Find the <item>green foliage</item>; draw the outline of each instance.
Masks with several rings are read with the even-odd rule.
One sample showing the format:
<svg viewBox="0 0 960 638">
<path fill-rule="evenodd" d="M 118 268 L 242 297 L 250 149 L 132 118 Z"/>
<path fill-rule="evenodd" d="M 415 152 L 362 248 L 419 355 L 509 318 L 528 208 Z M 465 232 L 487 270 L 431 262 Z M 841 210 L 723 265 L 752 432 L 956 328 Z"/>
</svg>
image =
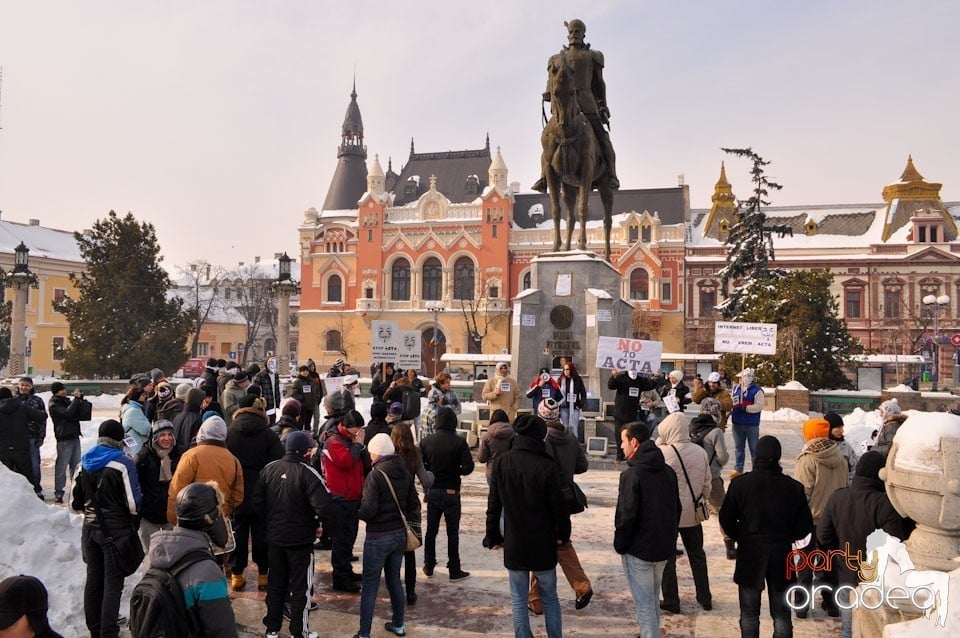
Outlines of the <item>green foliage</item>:
<svg viewBox="0 0 960 638">
<path fill-rule="evenodd" d="M 96 222 L 89 236 L 74 233 L 87 267 L 86 272 L 69 276 L 79 292 L 79 298 L 65 300 L 58 308 L 69 320 L 71 332 L 63 363 L 64 369 L 74 376 L 91 377 L 125 377 L 157 367 L 169 371 L 177 369 L 189 356 L 185 347 L 191 324 L 189 314 L 182 309 L 182 300 L 166 298 L 171 284 L 168 274 L 160 266 L 159 246 L 153 224 L 138 222 L 130 212 L 123 219 L 111 210 L 107 217 Z"/>
<path fill-rule="evenodd" d="M 757 384 L 773 386 L 780 385 L 794 378 L 810 390 L 850 388 L 852 384 L 841 371 L 859 346 L 847 331 L 846 323 L 839 317 L 839 304 L 829 289 L 833 278 L 830 272 L 818 273 L 803 270 L 786 273 L 782 278 L 766 280 L 753 280 L 744 293 L 746 308 L 735 320 L 746 322 L 774 323 L 778 325 L 778 351 L 776 355 L 747 355 L 746 366 L 755 368 Z M 740 370 L 740 354 L 724 355 L 723 364 L 727 370 Z"/>
</svg>

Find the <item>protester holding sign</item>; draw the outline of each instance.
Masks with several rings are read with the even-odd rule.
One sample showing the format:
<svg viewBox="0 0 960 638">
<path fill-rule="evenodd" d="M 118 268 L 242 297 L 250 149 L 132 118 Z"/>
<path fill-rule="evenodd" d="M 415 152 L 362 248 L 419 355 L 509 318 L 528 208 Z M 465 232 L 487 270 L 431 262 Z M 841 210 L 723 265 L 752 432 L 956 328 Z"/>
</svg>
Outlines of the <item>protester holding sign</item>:
<svg viewBox="0 0 960 638">
<path fill-rule="evenodd" d="M 764 406 L 764 394 L 761 388 L 754 382 L 754 371 L 750 368 L 746 368 L 736 376 L 740 377 L 740 383 L 734 387 L 732 394 L 733 407 L 731 413 L 735 446 L 735 467 L 730 479 L 743 474 L 745 459 L 745 444 L 749 445 L 751 459 L 755 458 L 757 442 L 759 438 L 759 428 L 761 413 Z"/>
<path fill-rule="evenodd" d="M 625 425 L 638 420 L 640 409 L 640 397 L 642 392 L 655 389 L 655 385 L 652 379 L 639 375 L 635 371 L 623 372 L 613 369 L 608 384 L 608 388 L 616 391 L 614 407 L 614 418 L 616 426 L 616 435 L 618 440 Z M 618 445 L 617 452 L 617 461 L 624 461 L 623 450 Z"/>
<path fill-rule="evenodd" d="M 491 411 L 498 409 L 504 410 L 512 423 L 516 417 L 521 395 L 516 379 L 509 375 L 509 363 L 501 362 L 497 364 L 496 374 L 485 382 L 482 392 L 482 397 L 490 406 Z"/>
</svg>

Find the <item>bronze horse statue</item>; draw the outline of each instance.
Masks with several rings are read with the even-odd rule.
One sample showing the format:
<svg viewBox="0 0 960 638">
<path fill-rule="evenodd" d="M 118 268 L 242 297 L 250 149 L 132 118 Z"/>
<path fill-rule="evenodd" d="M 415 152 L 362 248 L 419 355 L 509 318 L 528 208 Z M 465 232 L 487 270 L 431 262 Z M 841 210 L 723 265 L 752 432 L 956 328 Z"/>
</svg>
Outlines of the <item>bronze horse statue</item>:
<svg viewBox="0 0 960 638">
<path fill-rule="evenodd" d="M 548 67 L 548 89 L 550 96 L 552 115 L 541 135 L 542 151 L 541 162 L 551 204 L 551 212 L 554 225 L 554 251 L 561 250 L 560 216 L 561 191 L 567 212 L 567 230 L 565 250 L 571 250 L 571 241 L 576 220 L 581 221 L 577 247 L 582 251 L 587 249 L 586 223 L 590 191 L 595 188 L 599 191 L 604 211 L 605 258 L 609 262 L 611 254 L 610 241 L 614 189 L 610 188 L 607 168 L 600 152 L 598 141 L 590 123 L 580 108 L 573 82 L 573 72 L 563 52 L 551 57 Z"/>
</svg>

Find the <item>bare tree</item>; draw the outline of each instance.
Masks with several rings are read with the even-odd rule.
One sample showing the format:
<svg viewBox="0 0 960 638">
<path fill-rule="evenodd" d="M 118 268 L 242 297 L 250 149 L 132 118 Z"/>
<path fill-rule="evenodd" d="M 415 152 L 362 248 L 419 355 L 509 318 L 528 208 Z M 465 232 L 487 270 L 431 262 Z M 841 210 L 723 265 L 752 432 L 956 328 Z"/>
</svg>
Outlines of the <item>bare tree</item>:
<svg viewBox="0 0 960 638">
<path fill-rule="evenodd" d="M 791 365 L 791 380 L 796 382 L 796 359 L 803 356 L 805 349 L 800 330 L 798 326 L 787 326 L 778 336 L 777 340 L 779 349 L 790 359 Z"/>
<path fill-rule="evenodd" d="M 469 353 L 483 354 L 483 342 L 491 328 L 495 328 L 506 315 L 490 308 L 490 299 L 488 299 L 488 282 L 484 279 L 481 283 L 480 294 L 475 298 L 454 300 L 459 303 L 467 333 Z"/>
<path fill-rule="evenodd" d="M 233 291 L 230 299 L 225 299 L 226 303 L 242 317 L 246 324 L 244 348 L 241 363 L 245 364 L 252 345 L 258 341 L 262 330 L 272 335 L 276 335 L 277 307 L 276 296 L 272 288 L 273 276 L 258 263 L 248 264 L 241 264 L 226 274 L 226 279 Z"/>
<path fill-rule="evenodd" d="M 191 317 L 193 334 L 189 351 L 194 358 L 198 356 L 198 343 L 201 331 L 212 313 L 215 314 L 222 307 L 219 287 L 224 274 L 222 268 L 213 266 L 204 259 L 189 263 L 186 267 L 178 267 L 179 273 L 176 286 L 176 295 L 184 300 L 183 308 L 189 312 Z"/>
</svg>

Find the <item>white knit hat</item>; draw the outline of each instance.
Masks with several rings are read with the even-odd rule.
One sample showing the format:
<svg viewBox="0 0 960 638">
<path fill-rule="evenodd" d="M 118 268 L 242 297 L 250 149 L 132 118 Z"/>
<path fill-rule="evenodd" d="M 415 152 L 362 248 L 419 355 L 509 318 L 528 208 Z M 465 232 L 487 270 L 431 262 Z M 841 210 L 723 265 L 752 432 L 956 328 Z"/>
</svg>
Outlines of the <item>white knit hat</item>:
<svg viewBox="0 0 960 638">
<path fill-rule="evenodd" d="M 387 456 L 395 453 L 395 448 L 393 442 L 387 434 L 381 432 L 374 436 L 367 445 L 367 448 L 371 456 Z"/>
</svg>

